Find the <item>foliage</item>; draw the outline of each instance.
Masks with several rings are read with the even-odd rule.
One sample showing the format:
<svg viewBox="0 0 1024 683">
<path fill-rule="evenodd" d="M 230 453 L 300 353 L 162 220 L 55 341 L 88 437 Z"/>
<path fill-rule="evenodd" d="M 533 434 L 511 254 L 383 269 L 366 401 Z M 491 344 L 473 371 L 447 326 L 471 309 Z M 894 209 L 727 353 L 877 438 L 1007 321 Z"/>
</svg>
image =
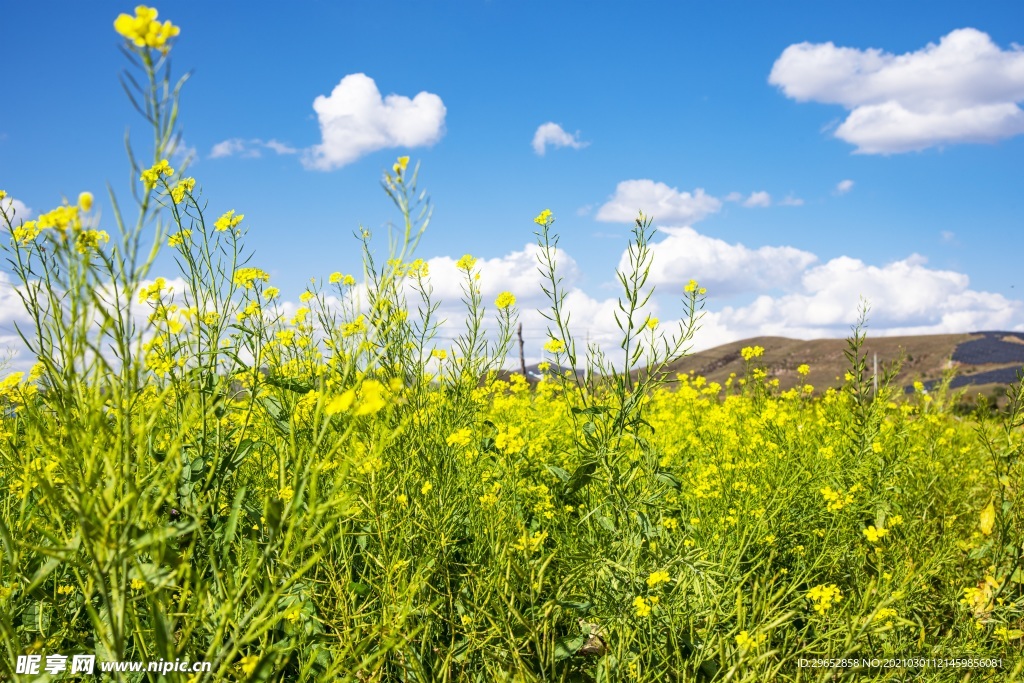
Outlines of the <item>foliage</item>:
<svg viewBox="0 0 1024 683">
<path fill-rule="evenodd" d="M 276 289 L 244 248 L 244 216 L 231 211 L 210 222 L 197 181 L 171 168 L 180 87 L 170 87 L 166 59 L 178 29 L 144 8 L 116 24 L 143 84 L 129 71 L 123 82 L 154 131 L 153 163 L 143 170 L 129 149 L 138 216 L 131 224 L 116 210 L 116 238 L 97 228 L 90 195 L 29 222 L 4 214 L 12 238 L 6 250 L 32 323 L 23 338 L 39 363 L 0 382 L 0 639 L 5 677 L 19 653 L 96 654 L 100 660 L 207 660 L 213 671 L 190 680 L 639 680 L 800 680 L 863 677 L 900 681 L 911 672 L 960 681 L 961 669 L 800 669 L 800 659 L 1001 657 L 1001 675 L 1019 676 L 1024 625 L 1021 404 L 1019 391 L 1002 419 L 962 420 L 944 390 L 901 397 L 885 382 L 868 389 L 859 325 L 850 340 L 848 384 L 814 399 L 811 386 L 781 392 L 758 363 L 761 348 L 743 349 L 747 372 L 724 386 L 686 375 L 669 391 L 665 367 L 683 354 L 699 322 L 705 291 L 692 281 L 682 293 L 682 323 L 670 334 L 648 315 L 651 219 L 636 221 L 617 316 L 625 364 L 618 368 L 595 346 L 577 349 L 557 268 L 557 239 L 549 210 L 537 216 L 539 265 L 551 303 L 548 350 L 560 367 L 532 387 L 519 375 L 497 379 L 518 316 L 511 292 L 497 298 L 497 338 L 489 341 L 475 258 L 460 259 L 468 323 L 450 349 L 435 347 L 438 318 L 427 263 L 412 257 L 431 213 L 407 157 L 400 157 L 382 183 L 403 219 L 382 264 L 363 230 L 364 277 L 335 273 L 300 294 L 301 308 L 286 317 Z M 149 275 L 160 249 L 173 250 L 184 291 Z"/>
</svg>

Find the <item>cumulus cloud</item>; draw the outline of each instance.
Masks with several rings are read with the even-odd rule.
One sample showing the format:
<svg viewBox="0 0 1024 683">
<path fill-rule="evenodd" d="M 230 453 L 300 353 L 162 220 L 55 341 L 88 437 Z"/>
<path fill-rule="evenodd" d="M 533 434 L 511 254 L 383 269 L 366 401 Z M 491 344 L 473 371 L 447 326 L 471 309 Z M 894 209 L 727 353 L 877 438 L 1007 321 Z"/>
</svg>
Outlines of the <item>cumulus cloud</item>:
<svg viewBox="0 0 1024 683">
<path fill-rule="evenodd" d="M 785 336 L 804 339 L 846 336 L 857 317 L 862 296 L 870 303 L 869 324 L 872 335 L 960 333 L 982 329 L 1024 330 L 1024 303 L 995 293 L 973 290 L 965 273 L 931 268 L 919 254 L 879 266 L 846 255 L 821 263 L 815 254 L 789 246 L 750 247 L 706 236 L 687 228 L 660 228 L 665 238 L 654 243 L 649 283 L 657 287 L 666 305 L 662 310 L 656 296 L 645 311 L 660 318 L 666 329 L 673 329 L 680 309 L 667 303 L 678 299 L 683 285 L 693 277 L 714 296 L 748 294 L 757 295 L 749 304 L 714 309 L 709 305 L 693 347 L 699 349 L 760 335 Z M 489 305 L 501 290 L 515 292 L 524 325 L 527 361 L 534 362 L 540 358 L 547 323 L 537 310 L 548 306 L 536 268 L 536 245 L 527 245 L 523 250 L 478 262 L 484 299 Z M 585 340 L 600 343 L 616 363 L 623 361 L 617 347 L 621 334 L 614 322 L 617 296 L 592 297 L 580 288 L 581 272 L 570 254 L 559 251 L 559 268 L 564 267 L 567 309 L 572 313 L 572 329 L 581 348 Z M 455 257 L 438 257 L 429 262 L 436 295 L 444 302 L 440 311 L 446 322 L 440 335 L 448 340 L 460 333 L 466 317 L 459 302 L 461 274 L 455 267 Z M 628 254 L 622 253 L 619 268 L 628 268 Z"/>
<path fill-rule="evenodd" d="M 776 297 L 761 295 L 750 304 L 736 308 L 727 307 L 716 313 L 716 324 L 735 332 L 738 338 L 762 334 L 807 338 L 843 336 L 856 320 L 859 299 L 862 295 L 870 304 L 869 319 L 873 333 L 881 335 L 957 333 L 985 329 L 1024 329 L 1024 302 L 1008 299 L 1000 294 L 971 290 L 966 274 L 928 268 L 924 257 L 912 255 L 905 259 L 881 266 L 869 265 L 858 259 L 842 256 L 806 270 L 801 276 L 799 290 Z"/>
<path fill-rule="evenodd" d="M 526 362 L 536 363 L 545 355 L 542 349 L 550 322 L 539 312 L 551 306 L 542 288 L 545 283 L 538 269 L 538 246 L 528 243 L 523 249 L 499 257 L 481 258 L 476 263 L 482 297 L 492 315 L 485 323 L 485 328 L 494 331 L 493 301 L 501 291 L 511 291 L 516 297 L 524 334 Z M 577 339 L 578 351 L 582 355 L 587 341 L 600 344 L 616 362 L 621 362 L 621 332 L 616 325 L 614 315 L 618 305 L 615 297 L 593 298 L 579 286 L 581 271 L 573 257 L 560 248 L 555 253 L 558 274 L 566 291 L 565 309 L 569 315 L 570 328 Z M 445 321 L 439 332 L 438 346 L 443 347 L 465 329 L 465 306 L 460 302 L 465 273 L 456 268 L 457 257 L 441 256 L 427 260 L 435 298 L 441 303 L 437 314 Z M 643 311 L 657 315 L 657 303 L 651 301 Z M 505 364 L 510 367 L 514 364 L 513 353 Z M 410 301 L 414 300 L 411 292 L 406 292 Z"/>
<path fill-rule="evenodd" d="M 805 202 L 803 199 L 790 194 L 780 201 L 780 205 L 787 206 L 803 206 Z"/>
<path fill-rule="evenodd" d="M 701 234 L 689 227 L 661 227 L 665 238 L 651 245 L 653 259 L 649 277 L 650 284 L 676 291 L 691 279 L 696 279 L 714 295 L 727 295 L 781 288 L 786 290 L 798 283 L 804 269 L 818 260 L 814 254 L 787 246 L 764 246 L 754 249 Z M 628 252 L 623 252 L 618 268 L 628 269 Z"/>
<path fill-rule="evenodd" d="M 1024 112 L 1017 104 L 1024 100 L 1024 47 L 1017 45 L 1003 51 L 985 32 L 963 27 L 916 51 L 897 55 L 880 50 L 837 47 L 832 42 L 815 44 L 806 42 L 788 46 L 774 64 L 768 80 L 791 99 L 842 105 L 850 114 L 834 131 L 835 136 L 856 146 L 859 153 L 886 154 L 914 151 L 942 144 L 992 142 L 1024 133 Z"/>
<path fill-rule="evenodd" d="M 373 79 L 361 73 L 345 76 L 328 96 L 318 96 L 313 104 L 320 126 L 322 142 L 306 151 L 302 161 L 308 168 L 327 171 L 342 167 L 371 152 L 385 148 L 431 146 L 440 140 L 445 131 L 446 108 L 439 96 L 424 91 L 411 98 L 395 94 L 383 97 Z"/>
<path fill-rule="evenodd" d="M 570 147 L 574 149 L 580 149 L 587 146 L 589 142 L 584 142 L 579 140 L 580 132 L 569 134 L 560 125 L 552 122 L 547 122 L 537 128 L 532 141 L 533 150 L 537 155 L 544 156 L 548 144 L 554 148 L 565 147 Z"/>
<path fill-rule="evenodd" d="M 727 194 L 723 199 L 730 202 L 737 202 L 742 200 L 744 195 L 741 192 L 734 191 Z"/>
<path fill-rule="evenodd" d="M 240 156 L 244 158 L 261 158 L 263 149 L 268 149 L 279 155 L 297 154 L 297 149 L 274 139 L 266 141 L 256 138 L 251 139 L 233 138 L 218 143 L 213 146 L 209 156 L 214 159 L 235 156 Z"/>
<path fill-rule="evenodd" d="M 748 207 L 771 207 L 772 201 L 770 194 L 764 191 L 758 191 L 753 193 L 743 202 L 743 206 Z"/>
<path fill-rule="evenodd" d="M 0 208 L 15 225 L 20 221 L 32 219 L 33 211 L 30 207 L 26 206 L 24 202 L 10 196 L 0 200 Z"/>
<path fill-rule="evenodd" d="M 848 193 L 854 186 L 854 181 L 849 179 L 845 179 L 836 184 L 835 192 L 840 195 Z"/>
<path fill-rule="evenodd" d="M 596 218 L 600 221 L 611 222 L 632 223 L 636 218 L 639 210 L 661 222 L 693 223 L 721 210 L 721 201 L 699 188 L 692 193 L 682 192 L 663 183 L 647 179 L 621 181 L 617 184 L 615 193 L 598 211 Z"/>
</svg>

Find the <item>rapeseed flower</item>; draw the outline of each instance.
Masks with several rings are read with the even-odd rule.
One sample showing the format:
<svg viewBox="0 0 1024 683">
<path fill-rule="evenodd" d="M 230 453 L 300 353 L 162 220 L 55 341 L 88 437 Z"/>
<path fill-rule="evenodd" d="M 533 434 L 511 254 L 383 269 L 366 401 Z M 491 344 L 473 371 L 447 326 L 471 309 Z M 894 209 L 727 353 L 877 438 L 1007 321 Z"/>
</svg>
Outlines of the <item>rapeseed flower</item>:
<svg viewBox="0 0 1024 683">
<path fill-rule="evenodd" d="M 179 180 L 178 182 L 171 190 L 171 195 L 172 199 L 175 204 L 181 203 L 186 193 L 191 193 L 194 189 L 196 182 L 194 178 L 189 177 Z"/>
<path fill-rule="evenodd" d="M 736 645 L 741 648 L 756 647 L 764 642 L 767 638 L 766 634 L 758 634 L 751 636 L 747 630 L 744 630 L 735 636 Z"/>
<path fill-rule="evenodd" d="M 662 583 L 668 583 L 672 579 L 667 571 L 659 570 L 650 574 L 646 581 L 649 588 L 653 588 Z"/>
<path fill-rule="evenodd" d="M 651 614 L 652 608 L 650 603 L 642 596 L 636 596 L 633 601 L 636 616 L 643 618 L 647 617 Z"/>
<path fill-rule="evenodd" d="M 760 346 L 755 346 L 751 347 L 745 347 L 741 349 L 741 354 L 744 360 L 748 361 L 762 356 L 764 352 L 764 348 Z"/>
<path fill-rule="evenodd" d="M 499 309 L 506 309 L 516 304 L 516 297 L 510 292 L 506 291 L 499 294 L 495 301 L 495 306 Z"/>
<path fill-rule="evenodd" d="M 269 274 L 259 268 L 251 267 L 244 267 L 236 270 L 233 280 L 236 285 L 248 289 L 252 289 L 257 281 L 269 282 Z"/>
<path fill-rule="evenodd" d="M 81 211 L 85 212 L 89 212 L 93 205 L 94 198 L 91 192 L 81 192 L 78 199 L 78 206 Z"/>
<path fill-rule="evenodd" d="M 549 224 L 551 222 L 552 212 L 548 209 L 544 209 L 534 220 L 535 223 L 542 226 Z"/>
<path fill-rule="evenodd" d="M 148 190 L 154 188 L 161 176 L 172 176 L 174 173 L 174 169 L 170 167 L 167 159 L 163 159 L 151 167 L 143 171 L 140 178 Z"/>
<path fill-rule="evenodd" d="M 697 281 L 691 278 L 686 286 L 684 286 L 684 293 L 702 295 L 706 294 L 706 289 L 699 286 Z"/>
<path fill-rule="evenodd" d="M 562 352 L 566 349 L 565 344 L 562 340 L 555 338 L 551 338 L 544 346 L 545 350 L 551 353 L 557 354 Z"/>
<path fill-rule="evenodd" d="M 477 260 L 469 254 L 465 254 L 457 261 L 456 265 L 457 269 L 469 272 L 474 266 Z"/>
<path fill-rule="evenodd" d="M 94 230 L 87 230 L 79 233 L 76 239 L 76 251 L 83 254 L 89 251 L 98 249 L 100 242 L 105 243 L 109 242 L 109 236 L 106 231 Z"/>
<path fill-rule="evenodd" d="M 979 518 L 979 528 L 982 533 L 987 536 L 992 534 L 995 521 L 995 510 L 993 501 L 989 503 L 981 512 Z"/>
<path fill-rule="evenodd" d="M 873 525 L 863 529 L 862 532 L 870 543 L 878 543 L 881 538 L 888 534 L 888 529 L 880 527 L 877 528 Z"/>
<path fill-rule="evenodd" d="M 176 247 L 184 245 L 191 236 L 191 230 L 184 229 L 169 236 L 168 241 L 168 245 L 171 247 Z"/>
<path fill-rule="evenodd" d="M 822 584 L 812 588 L 806 593 L 806 597 L 812 601 L 814 610 L 820 614 L 823 614 L 835 604 L 839 603 L 843 598 L 841 591 L 835 584 Z"/>
<path fill-rule="evenodd" d="M 135 9 L 135 16 L 120 14 L 114 22 L 115 31 L 137 47 L 141 48 L 145 47 L 159 50 L 163 55 L 170 50 L 169 41 L 180 34 L 180 28 L 167 21 L 161 23 L 157 21 L 158 11 L 154 8 L 139 5 Z"/>
<path fill-rule="evenodd" d="M 450 446 L 467 446 L 472 439 L 472 431 L 468 428 L 462 428 L 452 433 L 447 437 L 446 444 Z"/>
<path fill-rule="evenodd" d="M 223 214 L 220 218 L 218 218 L 214 225 L 215 230 L 219 232 L 223 232 L 237 227 L 244 218 L 244 214 L 235 215 L 235 210 L 232 209 Z"/>
</svg>

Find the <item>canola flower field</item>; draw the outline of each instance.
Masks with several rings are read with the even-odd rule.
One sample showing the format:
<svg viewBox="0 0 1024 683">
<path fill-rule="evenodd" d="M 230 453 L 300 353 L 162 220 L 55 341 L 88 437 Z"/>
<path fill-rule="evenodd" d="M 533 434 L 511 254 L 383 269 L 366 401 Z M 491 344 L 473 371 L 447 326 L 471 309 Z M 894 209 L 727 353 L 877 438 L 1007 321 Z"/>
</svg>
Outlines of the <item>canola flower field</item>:
<svg viewBox="0 0 1024 683">
<path fill-rule="evenodd" d="M 88 191 L 29 222 L 5 211 L 7 259 L 33 324 L 22 332 L 36 365 L 0 382 L 0 674 L 7 680 L 42 680 L 13 671 L 19 654 L 94 654 L 101 660 L 210 661 L 209 674 L 116 674 L 120 680 L 245 681 L 631 681 L 1020 680 L 1024 674 L 1024 500 L 1021 495 L 1024 409 L 1017 388 L 1004 415 L 972 418 L 953 413 L 955 395 L 942 388 L 907 396 L 884 381 L 875 392 L 861 351 L 862 327 L 853 329 L 844 387 L 822 393 L 807 385 L 783 392 L 759 364 L 761 348 L 745 348 L 746 374 L 720 385 L 669 371 L 697 327 L 706 292 L 694 281 L 681 292 L 682 324 L 672 331 L 644 313 L 651 220 L 637 218 L 618 316 L 625 362 L 617 365 L 572 337 L 557 269 L 554 216 L 542 211 L 533 222 L 550 305 L 548 353 L 553 360 L 539 383 L 502 372 L 518 313 L 514 291 L 484 303 L 473 256 L 459 260 L 468 322 L 454 344 L 441 346 L 428 266 L 413 253 L 430 208 L 406 156 L 381 181 L 402 218 L 386 259 L 375 256 L 370 234 L 363 231 L 364 274 L 332 273 L 300 293 L 301 309 L 285 317 L 278 292 L 244 247 L 244 214 L 204 217 L 201 183 L 172 166 L 181 82 L 172 85 L 165 60 L 180 30 L 142 6 L 115 21 L 140 86 L 127 91 L 156 131 L 151 163 L 132 156 L 136 218 L 116 209 L 114 223 L 101 230 Z M 176 293 L 152 271 L 160 251 L 174 253 L 188 290 Z"/>
</svg>

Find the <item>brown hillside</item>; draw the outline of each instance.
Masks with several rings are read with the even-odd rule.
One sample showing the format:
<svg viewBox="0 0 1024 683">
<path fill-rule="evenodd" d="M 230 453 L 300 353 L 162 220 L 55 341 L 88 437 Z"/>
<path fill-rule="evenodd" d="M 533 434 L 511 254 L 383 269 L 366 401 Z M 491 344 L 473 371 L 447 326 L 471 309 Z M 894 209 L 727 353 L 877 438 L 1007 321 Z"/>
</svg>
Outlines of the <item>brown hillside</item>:
<svg viewBox="0 0 1024 683">
<path fill-rule="evenodd" d="M 759 360 L 767 369 L 770 377 L 777 377 L 783 390 L 798 384 L 809 383 L 819 390 L 842 384 L 842 378 L 849 366 L 844 353 L 848 347 L 845 339 L 798 340 L 781 337 L 756 337 L 694 353 L 672 366 L 672 373 L 691 373 L 704 376 L 710 381 L 722 383 L 733 373 L 742 377 L 745 365 L 740 352 L 743 347 L 760 346 L 766 350 Z M 981 336 L 969 334 L 911 336 L 867 338 L 863 347 L 871 371 L 874 356 L 877 352 L 880 376 L 884 366 L 897 360 L 903 352 L 904 363 L 894 382 L 899 386 L 907 386 L 918 380 L 925 381 L 941 379 L 944 370 L 950 366 L 950 359 L 957 345 Z M 810 374 L 804 379 L 797 374 L 798 366 L 805 363 L 810 366 Z"/>
</svg>

